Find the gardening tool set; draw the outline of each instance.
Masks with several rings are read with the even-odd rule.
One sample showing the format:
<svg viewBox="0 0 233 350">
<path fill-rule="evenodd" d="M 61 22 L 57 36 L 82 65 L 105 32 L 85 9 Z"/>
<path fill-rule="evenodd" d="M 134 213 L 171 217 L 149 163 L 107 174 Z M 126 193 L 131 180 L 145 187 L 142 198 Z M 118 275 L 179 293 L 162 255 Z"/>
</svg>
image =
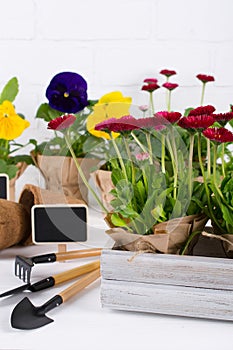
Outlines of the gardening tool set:
<svg viewBox="0 0 233 350">
<path fill-rule="evenodd" d="M 54 321 L 45 315 L 46 313 L 65 302 L 80 291 L 96 280 L 100 277 L 100 260 L 98 260 L 82 265 L 64 272 L 47 277 L 34 283 L 31 283 L 31 276 L 32 268 L 35 264 L 48 263 L 82 258 L 97 257 L 101 255 L 102 248 L 94 248 L 92 249 L 88 249 L 53 253 L 30 257 L 20 256 L 16 256 L 15 261 L 15 275 L 27 283 L 23 285 L 2 293 L 0 297 L 1 298 L 21 293 L 41 291 L 77 278 L 77 280 L 67 288 L 63 290 L 39 307 L 35 307 L 31 302 L 28 297 L 23 298 L 15 307 L 11 315 L 11 325 L 13 328 L 24 329 L 33 329 L 41 327 Z"/>
</svg>

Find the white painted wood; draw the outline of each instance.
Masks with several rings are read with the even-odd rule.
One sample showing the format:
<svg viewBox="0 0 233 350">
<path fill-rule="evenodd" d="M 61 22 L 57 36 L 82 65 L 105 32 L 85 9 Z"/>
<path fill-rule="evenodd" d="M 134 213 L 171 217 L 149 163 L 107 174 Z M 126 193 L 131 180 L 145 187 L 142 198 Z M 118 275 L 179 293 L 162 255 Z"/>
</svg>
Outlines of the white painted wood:
<svg viewBox="0 0 233 350">
<path fill-rule="evenodd" d="M 122 251 L 109 249 L 105 249 L 102 253 L 101 261 L 102 277 L 105 279 L 151 283 L 156 283 L 168 285 L 172 285 L 189 286 L 205 288 L 229 290 L 233 290 L 233 260 L 231 259 L 202 257 L 198 256 L 182 256 L 166 254 L 152 254 L 148 253 L 136 255 L 132 252 Z"/>
<path fill-rule="evenodd" d="M 151 254 L 147 253 L 136 255 L 132 252 L 121 251 L 109 249 L 104 249 L 101 258 L 101 272 L 102 276 L 101 291 L 101 298 L 102 306 L 113 309 L 154 313 L 171 315 L 228 320 L 233 320 L 233 262 L 231 259 L 202 257 L 196 256 L 182 256 L 163 254 Z"/>
<path fill-rule="evenodd" d="M 101 298 L 102 306 L 113 309 L 144 312 L 162 314 L 214 319 L 225 320 L 233 320 L 233 293 L 230 291 L 216 290 L 178 286 L 171 286 L 158 284 L 156 285 L 145 283 L 141 283 L 107 280 L 103 279 L 101 289 Z"/>
</svg>

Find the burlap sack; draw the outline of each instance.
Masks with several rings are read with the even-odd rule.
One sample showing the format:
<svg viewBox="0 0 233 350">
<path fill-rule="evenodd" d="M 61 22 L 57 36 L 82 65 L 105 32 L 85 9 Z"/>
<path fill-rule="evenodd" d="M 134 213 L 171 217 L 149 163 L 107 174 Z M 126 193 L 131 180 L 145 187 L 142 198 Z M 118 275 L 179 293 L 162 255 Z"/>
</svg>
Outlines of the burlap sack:
<svg viewBox="0 0 233 350">
<path fill-rule="evenodd" d="M 97 170 L 92 173 L 91 176 L 93 179 L 95 184 L 99 190 L 101 198 L 102 201 L 107 210 L 110 211 L 113 209 L 110 203 L 112 199 L 114 199 L 113 195 L 109 192 L 113 189 L 114 189 L 114 186 L 111 179 L 111 171 L 101 170 L 102 169 L 98 170 Z"/>
<path fill-rule="evenodd" d="M 36 154 L 31 153 L 35 164 L 39 169 L 45 180 L 45 185 L 47 190 L 54 192 L 60 192 L 67 196 L 72 197 L 83 200 L 88 204 L 88 190 L 81 178 L 78 172 L 72 157 L 54 156 L 34 155 Z M 81 167 L 88 181 L 90 177 L 91 169 L 99 163 L 99 159 L 87 158 L 76 158 Z"/>
<path fill-rule="evenodd" d="M 19 243 L 23 241 L 29 237 L 31 233 L 31 227 L 30 216 L 29 214 L 22 204 L 16 203 L 15 202 L 2 199 L 0 199 L 0 250 L 10 247 Z"/>
<path fill-rule="evenodd" d="M 18 170 L 15 177 L 9 181 L 9 198 L 11 201 L 15 201 L 15 185 L 17 180 L 23 173 L 26 169 L 27 167 L 27 163 L 25 162 L 19 162 L 17 165 Z"/>
<path fill-rule="evenodd" d="M 174 219 L 155 225 L 153 229 L 154 233 L 153 235 L 142 235 L 131 233 L 121 228 L 115 228 L 113 227 L 105 232 L 115 241 L 116 245 L 120 249 L 132 251 L 144 251 L 153 253 L 158 252 L 172 254 L 179 254 L 180 249 L 181 249 L 189 237 L 192 232 L 197 231 L 202 231 L 205 225 L 208 220 L 206 216 L 202 215 L 192 215 L 181 218 Z M 109 219 L 107 218 L 106 222 L 109 223 Z"/>
</svg>

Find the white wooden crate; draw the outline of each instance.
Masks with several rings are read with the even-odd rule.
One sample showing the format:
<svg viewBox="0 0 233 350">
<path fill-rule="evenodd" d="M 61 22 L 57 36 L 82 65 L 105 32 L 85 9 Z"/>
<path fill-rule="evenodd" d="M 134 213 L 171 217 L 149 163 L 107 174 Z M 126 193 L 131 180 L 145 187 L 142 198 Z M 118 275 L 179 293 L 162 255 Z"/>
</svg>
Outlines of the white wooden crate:
<svg viewBox="0 0 233 350">
<path fill-rule="evenodd" d="M 152 254 L 148 253 L 137 255 L 131 259 L 136 253 L 110 249 L 104 249 L 101 258 L 101 271 L 102 275 L 101 290 L 101 298 L 102 306 L 108 308 L 122 310 L 139 311 L 152 313 L 227 320 L 233 320 L 233 263 L 232 259 L 194 256 L 181 256 L 165 254 Z"/>
</svg>

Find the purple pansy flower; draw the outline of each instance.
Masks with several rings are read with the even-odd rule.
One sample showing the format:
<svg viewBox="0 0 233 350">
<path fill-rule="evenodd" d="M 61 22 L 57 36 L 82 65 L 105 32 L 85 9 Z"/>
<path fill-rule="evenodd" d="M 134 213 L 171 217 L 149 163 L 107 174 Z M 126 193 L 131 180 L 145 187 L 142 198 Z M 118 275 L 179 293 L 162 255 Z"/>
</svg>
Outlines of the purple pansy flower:
<svg viewBox="0 0 233 350">
<path fill-rule="evenodd" d="M 50 107 L 62 112 L 67 113 L 76 113 L 84 109 L 88 105 L 87 96 L 87 83 L 82 76 L 76 73 L 70 72 L 63 72 L 54 76 L 46 90 L 46 97 L 48 98 Z"/>
</svg>

